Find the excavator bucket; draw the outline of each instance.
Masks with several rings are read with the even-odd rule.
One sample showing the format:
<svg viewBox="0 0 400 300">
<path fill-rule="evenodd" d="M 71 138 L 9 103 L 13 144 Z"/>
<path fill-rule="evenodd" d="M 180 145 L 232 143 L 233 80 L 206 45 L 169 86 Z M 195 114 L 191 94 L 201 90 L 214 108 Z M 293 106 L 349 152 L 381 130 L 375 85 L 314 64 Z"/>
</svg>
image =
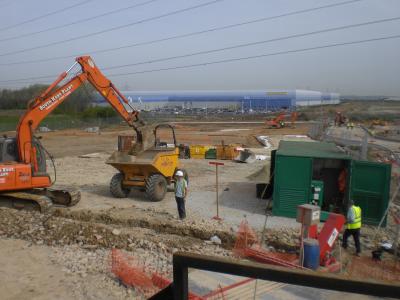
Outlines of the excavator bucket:
<svg viewBox="0 0 400 300">
<path fill-rule="evenodd" d="M 154 146 L 155 142 L 154 131 L 154 126 L 148 125 L 144 126 L 143 126 L 135 128 L 134 129 L 136 133 L 136 140 L 132 148 L 131 149 L 131 155 L 135 155 L 147 150 Z"/>
<path fill-rule="evenodd" d="M 256 160 L 256 156 L 255 155 L 251 150 L 247 149 L 242 149 L 244 150 L 240 150 L 239 153 L 234 159 L 236 162 L 247 163 L 252 163 Z"/>
</svg>

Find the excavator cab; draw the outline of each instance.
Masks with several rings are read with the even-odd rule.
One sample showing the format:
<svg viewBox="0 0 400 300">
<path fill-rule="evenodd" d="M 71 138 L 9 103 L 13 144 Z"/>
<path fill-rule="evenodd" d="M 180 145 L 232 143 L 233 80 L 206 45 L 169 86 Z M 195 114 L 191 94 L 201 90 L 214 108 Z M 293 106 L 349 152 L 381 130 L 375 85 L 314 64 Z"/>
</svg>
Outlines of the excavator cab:
<svg viewBox="0 0 400 300">
<path fill-rule="evenodd" d="M 176 148 L 177 146 L 175 133 L 174 129 L 171 125 L 167 124 L 160 124 L 156 126 L 154 130 L 154 140 L 155 138 L 154 147 L 157 148 L 161 149 L 166 148 L 164 149 L 171 148 Z M 168 143 L 168 141 L 164 139 L 165 140 L 161 140 L 162 133 L 161 135 L 160 133 L 160 129 L 170 129 L 172 135 L 172 139 L 173 143 Z"/>
<path fill-rule="evenodd" d="M 40 142 L 40 138 L 32 137 L 32 142 L 29 143 L 32 154 L 31 156 L 32 162 L 29 164 L 24 163 L 19 154 L 18 149 L 17 138 L 4 136 L 0 140 L 0 187 L 5 186 L 13 192 L 4 192 L 0 194 L 0 206 L 10 207 L 22 209 L 46 211 L 51 207 L 52 202 L 63 205 L 72 205 L 78 202 L 80 198 L 80 194 L 76 191 L 56 190 L 50 188 L 44 189 L 37 189 L 31 188 L 37 185 L 47 184 L 49 186 L 52 184 L 50 176 L 47 172 L 46 163 L 46 152 Z"/>
<path fill-rule="evenodd" d="M 20 161 L 18 152 L 17 141 L 15 137 L 9 137 L 5 136 L 0 139 L 0 163 L 14 163 Z M 36 154 L 33 160 L 34 164 L 32 166 L 32 176 L 48 176 L 46 169 L 46 154 L 44 148 L 40 142 L 40 139 L 36 137 L 33 137 L 32 146 L 32 151 Z"/>
<path fill-rule="evenodd" d="M 33 137 L 32 146 L 33 151 L 35 155 L 33 162 L 34 162 L 32 168 L 32 175 L 35 176 L 50 176 L 47 172 L 46 157 L 46 153 L 45 149 L 41 143 L 40 140 L 41 137 Z"/>
<path fill-rule="evenodd" d="M 10 162 L 14 162 L 19 161 L 18 154 L 18 150 L 16 142 L 16 138 L 12 138 L 5 136 L 0 138 L 0 163 Z"/>
</svg>

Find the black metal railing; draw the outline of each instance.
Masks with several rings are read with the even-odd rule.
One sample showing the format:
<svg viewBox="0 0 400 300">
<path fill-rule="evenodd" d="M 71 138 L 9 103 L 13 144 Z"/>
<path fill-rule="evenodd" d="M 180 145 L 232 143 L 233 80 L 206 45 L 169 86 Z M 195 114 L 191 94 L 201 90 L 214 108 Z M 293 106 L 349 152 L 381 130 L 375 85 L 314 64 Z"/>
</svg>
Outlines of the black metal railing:
<svg viewBox="0 0 400 300">
<path fill-rule="evenodd" d="M 342 276 L 329 274 L 323 274 L 312 271 L 306 271 L 290 269 L 257 263 L 237 261 L 215 257 L 196 254 L 178 252 L 173 255 L 173 283 L 150 299 L 156 300 L 160 299 L 167 300 L 188 300 L 188 268 L 192 268 L 247 277 L 284 283 L 315 288 L 368 295 L 372 296 L 383 297 L 400 298 L 400 283 L 395 283 L 391 284 L 372 280 L 358 280 L 354 278 L 347 278 Z"/>
</svg>

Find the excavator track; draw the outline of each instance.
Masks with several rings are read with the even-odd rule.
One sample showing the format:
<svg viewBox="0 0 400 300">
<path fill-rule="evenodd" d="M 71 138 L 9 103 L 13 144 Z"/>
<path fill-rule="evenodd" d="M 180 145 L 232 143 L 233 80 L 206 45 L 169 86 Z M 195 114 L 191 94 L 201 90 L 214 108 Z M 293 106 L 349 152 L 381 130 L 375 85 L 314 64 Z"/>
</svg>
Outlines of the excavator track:
<svg viewBox="0 0 400 300">
<path fill-rule="evenodd" d="M 50 198 L 53 203 L 59 205 L 66 206 L 68 207 L 76 205 L 81 199 L 81 194 L 79 190 L 73 189 L 64 188 L 60 189 L 49 188 L 45 190 L 45 195 Z"/>
<path fill-rule="evenodd" d="M 21 210 L 30 210 L 39 211 L 42 213 L 46 213 L 50 211 L 53 205 L 51 199 L 46 196 L 25 191 L 23 192 L 19 192 L 1 193 L 0 196 L 1 206 L 13 208 Z"/>
<path fill-rule="evenodd" d="M 0 193 L 0 205 L 17 209 L 32 210 L 38 211 L 42 213 L 46 213 L 50 211 L 54 206 L 60 207 L 68 207 L 76 205 L 80 201 L 81 197 L 80 191 L 71 189 L 34 189 L 27 191 L 20 192 L 16 192 Z"/>
</svg>

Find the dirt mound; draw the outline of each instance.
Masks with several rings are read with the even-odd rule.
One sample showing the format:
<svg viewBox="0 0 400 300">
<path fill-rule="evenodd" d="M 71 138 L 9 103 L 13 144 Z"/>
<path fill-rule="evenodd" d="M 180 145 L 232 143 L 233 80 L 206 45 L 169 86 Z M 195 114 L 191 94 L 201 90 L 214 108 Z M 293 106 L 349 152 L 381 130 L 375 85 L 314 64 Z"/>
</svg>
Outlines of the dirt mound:
<svg viewBox="0 0 400 300">
<path fill-rule="evenodd" d="M 246 177 L 248 179 L 254 182 L 259 183 L 268 183 L 270 175 L 269 176 L 270 171 L 270 167 L 269 164 L 265 164 L 262 168 L 251 174 Z"/>
</svg>

